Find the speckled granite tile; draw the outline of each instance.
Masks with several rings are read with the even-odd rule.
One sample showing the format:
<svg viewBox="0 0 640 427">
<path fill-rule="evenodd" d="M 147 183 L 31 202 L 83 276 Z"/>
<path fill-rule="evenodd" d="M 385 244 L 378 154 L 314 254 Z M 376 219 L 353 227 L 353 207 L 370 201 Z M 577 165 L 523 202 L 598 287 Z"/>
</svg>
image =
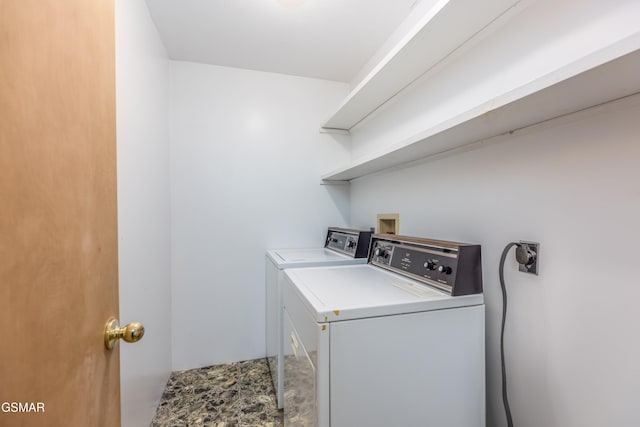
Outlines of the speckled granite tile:
<svg viewBox="0 0 640 427">
<path fill-rule="evenodd" d="M 191 427 L 200 426 L 223 427 L 283 427 L 283 412 L 277 409 L 275 394 L 272 385 L 267 363 L 265 359 L 253 360 L 172 373 L 170 377 L 154 418 L 150 427 Z"/>
</svg>

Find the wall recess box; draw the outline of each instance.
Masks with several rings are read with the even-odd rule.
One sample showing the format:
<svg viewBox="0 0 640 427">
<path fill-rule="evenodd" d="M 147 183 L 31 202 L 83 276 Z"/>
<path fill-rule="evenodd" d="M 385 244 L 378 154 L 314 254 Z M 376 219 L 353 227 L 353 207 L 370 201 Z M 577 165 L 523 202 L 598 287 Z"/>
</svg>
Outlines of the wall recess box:
<svg viewBox="0 0 640 427">
<path fill-rule="evenodd" d="M 399 213 L 385 213 L 383 214 L 377 214 L 377 225 L 376 232 L 379 234 L 392 234 L 399 235 Z"/>
</svg>

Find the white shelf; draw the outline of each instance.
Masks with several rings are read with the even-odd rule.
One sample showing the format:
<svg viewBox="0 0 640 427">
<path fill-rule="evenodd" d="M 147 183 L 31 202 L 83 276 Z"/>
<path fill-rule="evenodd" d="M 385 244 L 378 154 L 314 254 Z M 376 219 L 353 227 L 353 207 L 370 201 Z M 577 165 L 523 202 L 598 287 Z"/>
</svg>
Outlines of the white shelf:
<svg viewBox="0 0 640 427">
<path fill-rule="evenodd" d="M 640 92 L 640 31 L 632 36 L 506 93 L 498 94 L 491 99 L 381 151 L 355 160 L 350 164 L 322 176 L 323 182 L 346 181 L 438 154 L 479 141 L 516 130 Z"/>
<path fill-rule="evenodd" d="M 413 28 L 349 94 L 330 118 L 323 124 L 321 128 L 348 130 L 416 79 L 449 56 L 454 51 L 474 36 L 504 15 L 508 15 L 521 0 L 493 0 L 489 2 L 474 0 L 440 0 Z M 455 31 L 452 31 L 451 23 L 455 23 Z"/>
</svg>

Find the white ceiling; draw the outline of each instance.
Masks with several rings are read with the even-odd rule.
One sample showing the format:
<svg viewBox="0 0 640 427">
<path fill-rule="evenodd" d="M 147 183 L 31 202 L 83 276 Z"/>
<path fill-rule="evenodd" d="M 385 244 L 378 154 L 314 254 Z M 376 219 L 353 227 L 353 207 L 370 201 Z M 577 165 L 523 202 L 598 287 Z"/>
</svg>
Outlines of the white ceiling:
<svg viewBox="0 0 640 427">
<path fill-rule="evenodd" d="M 174 59 L 347 82 L 351 81 L 370 58 L 409 13 L 417 0 L 146 0 L 149 9 L 170 57 Z"/>
</svg>

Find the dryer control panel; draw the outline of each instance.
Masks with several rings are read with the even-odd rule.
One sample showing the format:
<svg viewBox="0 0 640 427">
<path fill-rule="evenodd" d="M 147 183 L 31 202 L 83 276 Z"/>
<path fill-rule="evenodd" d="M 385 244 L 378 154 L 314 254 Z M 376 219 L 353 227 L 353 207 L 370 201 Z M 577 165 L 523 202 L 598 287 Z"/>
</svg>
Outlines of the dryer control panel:
<svg viewBox="0 0 640 427">
<path fill-rule="evenodd" d="M 372 244 L 369 263 L 415 279 L 453 295 L 463 295 L 483 292 L 482 284 L 481 253 L 479 245 L 400 236 L 393 236 L 376 234 L 372 236 Z"/>
<path fill-rule="evenodd" d="M 369 231 L 363 231 L 333 227 L 328 229 L 325 247 L 332 250 L 348 255 L 354 258 L 366 258 L 368 255 L 370 242 L 372 233 Z"/>
</svg>

